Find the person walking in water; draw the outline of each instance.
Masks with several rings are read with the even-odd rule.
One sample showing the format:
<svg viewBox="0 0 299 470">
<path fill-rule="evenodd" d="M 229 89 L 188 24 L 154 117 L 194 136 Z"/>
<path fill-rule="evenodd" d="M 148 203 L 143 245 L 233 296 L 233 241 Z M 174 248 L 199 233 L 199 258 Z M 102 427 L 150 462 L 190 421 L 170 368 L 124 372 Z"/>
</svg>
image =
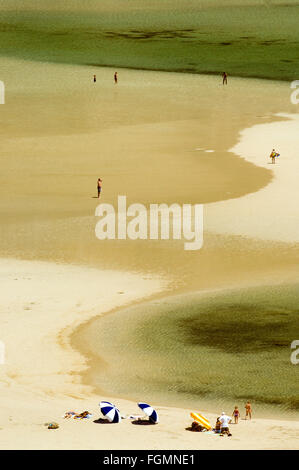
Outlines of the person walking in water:
<svg viewBox="0 0 299 470">
<path fill-rule="evenodd" d="M 222 76 L 223 80 L 223 85 L 226 84 L 227 86 L 227 76 L 228 76 L 226 72 L 223 72 Z"/>
<path fill-rule="evenodd" d="M 96 81 L 96 75 L 93 75 L 93 80 L 95 84 Z"/>
<path fill-rule="evenodd" d="M 118 82 L 118 74 L 116 71 L 114 74 L 114 83 L 117 84 Z"/>
<path fill-rule="evenodd" d="M 96 197 L 100 198 L 100 196 L 102 188 L 102 179 L 100 178 L 98 178 L 97 183 L 97 188 L 98 196 Z"/>
</svg>

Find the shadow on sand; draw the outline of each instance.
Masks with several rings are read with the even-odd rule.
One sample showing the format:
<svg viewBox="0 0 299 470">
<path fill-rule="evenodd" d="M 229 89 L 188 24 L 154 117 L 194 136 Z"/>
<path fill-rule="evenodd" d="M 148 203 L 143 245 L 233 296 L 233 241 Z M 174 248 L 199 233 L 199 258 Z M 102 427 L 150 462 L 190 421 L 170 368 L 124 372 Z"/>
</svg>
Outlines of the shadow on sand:
<svg viewBox="0 0 299 470">
<path fill-rule="evenodd" d="M 116 424 L 111 422 L 108 419 L 100 418 L 98 419 L 93 421 L 94 423 L 99 424 Z"/>
<path fill-rule="evenodd" d="M 156 424 L 150 421 L 151 420 L 143 419 L 140 419 L 132 421 L 132 424 L 137 425 L 152 425 Z"/>
</svg>

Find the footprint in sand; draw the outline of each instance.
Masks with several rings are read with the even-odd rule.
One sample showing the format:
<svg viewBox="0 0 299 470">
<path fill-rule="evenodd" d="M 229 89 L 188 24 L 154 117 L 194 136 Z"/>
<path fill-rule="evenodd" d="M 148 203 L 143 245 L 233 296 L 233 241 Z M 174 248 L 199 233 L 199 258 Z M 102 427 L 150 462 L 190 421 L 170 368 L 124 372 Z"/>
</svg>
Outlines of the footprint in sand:
<svg viewBox="0 0 299 470">
<path fill-rule="evenodd" d="M 24 305 L 24 310 L 32 310 L 32 306 L 36 304 L 36 302 L 29 302 L 29 303 Z"/>
</svg>

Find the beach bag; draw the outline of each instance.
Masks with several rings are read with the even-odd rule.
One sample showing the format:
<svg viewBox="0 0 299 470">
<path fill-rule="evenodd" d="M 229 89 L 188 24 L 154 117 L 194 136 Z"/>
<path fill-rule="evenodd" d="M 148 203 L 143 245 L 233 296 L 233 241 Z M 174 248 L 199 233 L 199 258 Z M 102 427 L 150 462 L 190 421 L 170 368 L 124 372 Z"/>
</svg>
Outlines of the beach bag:
<svg viewBox="0 0 299 470">
<path fill-rule="evenodd" d="M 58 429 L 59 427 L 59 425 L 57 423 L 53 422 L 51 423 L 46 423 L 48 429 Z"/>
</svg>

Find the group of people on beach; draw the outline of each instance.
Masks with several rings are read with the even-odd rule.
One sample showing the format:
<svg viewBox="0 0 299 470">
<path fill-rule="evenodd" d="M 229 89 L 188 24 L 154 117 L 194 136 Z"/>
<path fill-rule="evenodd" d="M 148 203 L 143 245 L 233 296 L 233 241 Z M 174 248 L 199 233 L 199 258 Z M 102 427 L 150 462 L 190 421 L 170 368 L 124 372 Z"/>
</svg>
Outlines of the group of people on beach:
<svg viewBox="0 0 299 470">
<path fill-rule="evenodd" d="M 228 75 L 227 72 L 223 72 L 222 75 L 222 79 L 223 85 L 228 84 L 227 77 L 228 79 Z M 118 82 L 118 74 L 117 70 L 114 74 L 114 84 L 117 84 Z M 97 77 L 95 73 L 93 76 L 93 82 L 96 83 L 97 79 Z"/>
<path fill-rule="evenodd" d="M 221 412 L 221 416 L 217 417 L 215 426 L 213 429 L 213 431 L 221 436 L 227 435 L 229 437 L 233 436 L 230 431 L 229 426 L 232 422 L 232 417 L 234 418 L 234 424 L 238 424 L 240 416 L 240 412 L 238 406 L 235 406 L 233 411 L 232 416 L 228 416 L 225 412 Z M 193 421 L 191 427 L 185 429 L 195 432 L 201 432 L 206 430 L 198 421 Z M 245 420 L 251 419 L 252 415 L 252 410 L 251 403 L 248 401 L 245 405 Z"/>
<path fill-rule="evenodd" d="M 234 419 L 234 424 L 238 424 L 240 416 L 240 412 L 238 406 L 235 406 L 231 417 L 222 412 L 221 416 L 217 417 L 215 427 L 211 430 L 213 431 L 221 436 L 227 435 L 229 437 L 233 436 L 230 431 L 229 426 L 232 422 L 232 416 Z M 73 418 L 74 419 L 90 419 L 93 415 L 89 411 L 85 411 L 81 413 L 77 413 L 73 411 L 67 411 L 63 417 L 67 419 Z M 191 426 L 185 429 L 190 431 L 197 432 L 207 431 L 210 428 L 206 428 L 196 421 L 193 421 Z M 245 405 L 245 420 L 252 418 L 252 408 L 249 400 Z M 51 423 L 46 423 L 49 429 L 55 429 L 59 428 L 59 424 L 53 422 Z M 137 419 L 141 422 L 144 423 L 140 416 L 135 416 L 131 415 L 127 418 L 132 419 Z M 192 412 L 190 416 L 197 417 Z M 101 419 L 98 421 L 104 422 L 105 420 Z M 126 418 L 126 416 L 122 416 L 122 418 Z M 158 417 L 156 421 L 158 423 Z M 201 416 L 202 419 L 206 420 Z"/>
<path fill-rule="evenodd" d="M 229 428 L 229 424 L 232 422 L 232 418 L 226 415 L 225 412 L 222 412 L 221 416 L 217 418 L 216 423 L 214 430 L 215 432 L 220 434 L 223 435 L 227 434 L 229 436 L 233 435 L 230 432 Z M 247 420 L 247 418 L 251 419 L 252 417 L 252 410 L 251 403 L 248 401 L 245 405 L 245 418 L 243 419 Z M 233 411 L 232 416 L 234 419 L 234 424 L 238 424 L 238 423 L 240 416 L 240 412 L 238 406 L 235 406 Z"/>
</svg>

